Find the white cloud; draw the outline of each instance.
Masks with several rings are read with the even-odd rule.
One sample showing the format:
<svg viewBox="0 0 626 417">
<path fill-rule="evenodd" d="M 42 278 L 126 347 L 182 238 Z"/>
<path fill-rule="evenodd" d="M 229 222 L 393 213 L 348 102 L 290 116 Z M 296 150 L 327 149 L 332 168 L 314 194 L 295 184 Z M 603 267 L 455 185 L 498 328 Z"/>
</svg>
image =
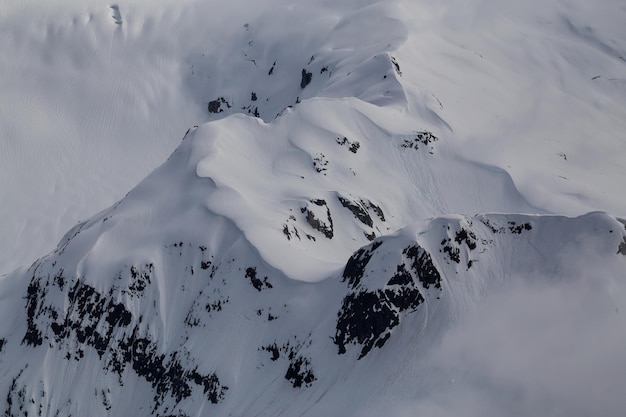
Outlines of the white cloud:
<svg viewBox="0 0 626 417">
<path fill-rule="evenodd" d="M 626 318 L 618 304 L 624 304 L 624 292 L 611 294 L 603 276 L 590 275 L 586 278 L 569 281 L 562 280 L 545 285 L 546 280 L 517 280 L 515 285 L 485 299 L 477 309 L 464 318 L 444 336 L 441 344 L 426 362 L 433 364 L 428 374 L 437 375 L 446 381 L 445 386 L 436 386 L 423 399 L 397 406 L 390 415 L 453 416 L 548 416 L 552 417 L 597 416 L 623 416 L 626 409 Z"/>
</svg>

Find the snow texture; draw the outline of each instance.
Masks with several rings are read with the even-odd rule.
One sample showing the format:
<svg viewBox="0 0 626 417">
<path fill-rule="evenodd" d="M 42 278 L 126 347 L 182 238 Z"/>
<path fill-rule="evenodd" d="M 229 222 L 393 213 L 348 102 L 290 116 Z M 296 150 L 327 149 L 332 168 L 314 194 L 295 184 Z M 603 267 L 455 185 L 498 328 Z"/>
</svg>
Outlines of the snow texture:
<svg viewBox="0 0 626 417">
<path fill-rule="evenodd" d="M 445 2 L 392 0 L 222 2 L 137 0 L 113 4 L 68 0 L 48 4 L 29 0 L 0 4 L 0 193 L 0 376 L 0 409 L 5 415 L 272 416 L 623 415 L 625 401 L 626 221 L 623 157 L 626 153 L 626 9 L 616 0 L 592 6 L 576 0 L 549 3 L 478 0 Z"/>
</svg>

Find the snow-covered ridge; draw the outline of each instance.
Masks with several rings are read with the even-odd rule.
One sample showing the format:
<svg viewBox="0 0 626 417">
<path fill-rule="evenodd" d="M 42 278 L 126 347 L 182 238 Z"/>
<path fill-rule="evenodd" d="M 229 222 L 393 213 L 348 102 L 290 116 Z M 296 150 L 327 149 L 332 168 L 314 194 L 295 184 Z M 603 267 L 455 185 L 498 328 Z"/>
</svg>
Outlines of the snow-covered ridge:
<svg viewBox="0 0 626 417">
<path fill-rule="evenodd" d="M 358 408 L 336 401 L 348 391 L 352 398 L 375 402 L 382 378 L 408 396 L 431 385 L 429 379 L 415 379 L 410 390 L 399 384 L 405 372 L 394 371 L 401 360 L 406 373 L 422 367 L 445 331 L 452 328 L 458 317 L 477 307 L 486 295 L 517 283 L 563 285 L 585 282 L 592 298 L 600 295 L 608 312 L 621 304 L 614 292 L 626 263 L 626 222 L 598 212 L 579 217 L 507 215 L 449 216 L 413 225 L 392 236 L 379 238 L 355 252 L 339 272 L 316 284 L 295 282 L 263 261 L 252 244 L 238 236 L 237 229 L 195 210 L 178 215 L 197 232 L 184 228 L 151 238 L 120 257 L 118 241 L 107 240 L 111 233 L 102 233 L 95 247 L 83 246 L 91 231 L 120 221 L 112 212 L 74 231 L 55 253 L 40 260 L 20 275 L 3 280 L 4 294 L 11 294 L 8 283 L 18 280 L 28 283 L 25 308 L 21 306 L 15 325 L 2 329 L 2 365 L 14 378 L 5 380 L 9 415 L 19 411 L 70 414 L 114 414 L 131 411 L 137 415 L 247 414 L 261 409 L 279 415 L 303 414 L 309 407 L 336 415 L 357 412 Z M 59 375 L 81 383 L 61 388 L 50 385 Z M 596 265 L 602 265 L 602 275 L 585 276 Z M 216 226 L 211 234 L 197 225 Z M 127 209 L 122 202 L 116 209 L 122 215 Z M 231 243 L 218 239 L 230 234 Z M 86 395 L 93 400 L 75 401 Z"/>
<path fill-rule="evenodd" d="M 192 229 L 181 216 L 196 216 L 204 212 L 222 219 L 219 223 L 230 224 L 256 247 L 265 261 L 295 280 L 318 281 L 341 266 L 352 251 L 376 237 L 389 234 L 415 221 L 448 213 L 509 212 L 538 212 L 520 196 L 507 174 L 484 166 L 457 160 L 451 143 L 428 130 L 437 127 L 417 122 L 396 109 L 382 108 L 353 98 L 339 99 L 317 98 L 304 101 L 295 109 L 269 124 L 252 117 L 236 115 L 206 124 L 191 130 L 168 161 L 145 180 L 122 201 L 89 222 L 95 225 L 83 233 L 84 225 L 76 226 L 74 230 L 93 237 L 79 246 L 90 247 L 110 240 L 121 254 L 150 241 L 150 237 Z M 213 220 L 199 220 L 191 224 L 206 224 L 209 229 Z M 215 233 L 217 239 L 231 232 Z"/>
<path fill-rule="evenodd" d="M 496 74 L 527 76 L 524 71 L 494 70 L 512 56 L 488 42 L 495 64 L 471 48 L 471 35 L 460 44 L 433 29 L 438 23 L 467 34 L 456 10 L 418 3 L 373 1 L 289 3 L 279 0 L 212 12 L 211 3 L 191 2 L 168 13 L 141 14 L 127 4 L 114 4 L 91 14 L 49 25 L 44 40 L 71 39 L 73 48 L 83 44 L 69 33 L 96 33 L 89 47 L 99 52 L 102 32 L 111 35 L 111 56 L 151 47 L 148 64 L 160 62 L 177 81 L 170 84 L 149 76 L 125 83 L 129 107 L 149 115 L 162 87 L 182 100 L 196 119 L 170 157 L 115 204 L 71 228 L 53 251 L 30 265 L 0 278 L 0 313 L 9 319 L 0 324 L 0 408 L 7 415 L 337 415 L 413 415 L 415 410 L 442 414 L 505 415 L 510 408 L 525 416 L 556 409 L 592 411 L 601 403 L 606 415 L 618 415 L 625 399 L 604 388 L 620 385 L 626 370 L 621 353 L 626 341 L 618 331 L 625 299 L 626 221 L 601 211 L 567 217 L 592 207 L 620 207 L 618 197 L 584 189 L 594 182 L 575 184 L 555 196 L 529 185 L 535 159 L 521 152 L 519 168 L 496 151 L 513 140 L 495 141 L 477 115 L 490 112 L 478 106 L 510 95 L 505 77 L 494 80 L 493 90 L 471 108 L 460 106 L 449 92 L 454 83 L 460 100 L 469 100 L 474 88 L 446 75 L 467 71 L 469 80 L 482 80 L 483 64 Z M 550 383 L 531 390 L 527 375 L 555 363 L 582 367 L 563 366 L 553 374 L 577 382 L 597 367 L 610 383 L 589 377 L 595 387 L 554 388 Z M 572 20 L 558 20 L 571 33 L 606 55 L 597 66 L 620 71 L 614 60 L 620 49 Z M 543 158 L 556 155 L 559 164 L 543 163 L 538 178 L 565 174 L 567 162 L 581 157 L 573 144 L 565 153 L 533 138 L 527 146 Z M 515 353 L 531 351 L 527 341 L 545 341 L 556 352 L 583 345 L 560 362 L 542 349 L 511 372 L 499 371 Z M 463 63 L 443 74 L 424 57 L 427 41 L 443 48 L 441 58 Z M 600 118 L 610 122 L 599 144 L 615 144 L 612 135 L 622 124 L 620 108 Z M 584 330 L 610 346 L 601 356 L 575 337 Z M 553 340 L 532 332 L 546 322 L 564 335 Z M 491 316 L 501 316 L 532 329 L 519 335 Z M 89 74 L 79 53 L 71 63 L 76 74 Z M 499 12 L 484 27 L 487 34 L 501 23 Z M 563 293 L 575 300 L 579 311 L 558 297 Z M 482 410 L 466 398 L 485 398 Z M 493 352 L 497 368 L 483 357 Z M 554 180 L 537 185 L 554 190 Z M 619 101 L 612 90 L 603 96 Z M 522 13 L 522 23 L 536 16 Z"/>
<path fill-rule="evenodd" d="M 375 237 L 388 234 L 412 222 L 444 213 L 511 212 L 537 212 L 516 191 L 508 176 L 491 168 L 456 160 L 453 147 L 436 126 L 420 123 L 393 108 L 380 108 L 352 98 L 340 99 L 316 98 L 305 102 L 276 121 L 266 124 L 251 118 L 233 117 L 203 126 L 189 135 L 197 174 L 214 182 L 216 187 L 206 198 L 207 208 L 232 219 L 268 262 L 295 279 L 318 280 L 342 264 L 349 253 Z M 467 176 L 474 179 L 470 185 L 463 181 Z M 445 188 L 444 194 L 434 191 Z M 455 169 L 448 169 L 455 162 Z"/>
<path fill-rule="evenodd" d="M 0 223 L 3 250 L 0 256 L 0 272 L 5 273 L 49 251 L 69 227 L 118 200 L 171 153 L 188 127 L 236 113 L 255 114 L 268 121 L 300 101 L 317 96 L 356 97 L 378 105 L 407 102 L 391 54 L 407 36 L 407 29 L 398 18 L 395 2 L 375 2 L 294 4 L 281 0 L 255 5 L 214 5 L 210 2 L 162 2 L 157 6 L 137 1 L 110 5 L 98 2 L 62 3 L 44 7 L 29 1 L 3 5 L 2 23 L 3 77 L 1 172 L 0 183 L 4 201 L 0 214 L 16 221 Z"/>
<path fill-rule="evenodd" d="M 185 86 L 211 114 L 220 117 L 235 113 L 243 113 L 271 121 L 286 110 L 311 97 L 354 97 L 376 105 L 406 105 L 406 97 L 398 78 L 402 72 L 392 53 L 409 35 L 401 20 L 393 17 L 394 3 L 374 2 L 339 14 L 336 5 L 312 6 L 298 4 L 270 6 L 260 15 L 238 27 L 229 29 L 232 46 L 226 50 L 218 43 L 210 45 L 191 55 L 185 65 L 190 66 L 190 74 L 185 74 Z"/>
<path fill-rule="evenodd" d="M 521 6 L 511 1 L 496 5 L 493 14 L 479 12 L 481 5 L 394 1 L 301 2 L 267 1 L 262 4 L 214 4 L 210 1 L 161 2 L 157 5 L 141 0 L 109 4 L 68 0 L 45 6 L 29 0 L 2 5 L 3 95 L 0 188 L 4 199 L 0 216 L 11 220 L 0 224 L 0 271 L 7 272 L 50 251 L 68 228 L 118 200 L 172 152 L 186 128 L 234 113 L 256 114 L 269 122 L 287 107 L 312 97 L 354 97 L 370 103 L 391 106 L 416 117 L 414 129 L 424 129 L 453 141 L 460 157 L 507 173 L 528 202 L 549 212 L 576 215 L 598 209 L 624 216 L 618 190 L 624 180 L 621 166 L 623 115 L 623 10 L 612 2 L 593 8 L 578 2 L 541 7 Z"/>
<path fill-rule="evenodd" d="M 408 398 L 431 385 L 428 379 L 415 379 L 410 390 L 400 382 L 421 368 L 459 317 L 476 308 L 486 296 L 516 282 L 553 281 L 558 285 L 584 280 L 607 305 L 620 306 L 619 296 L 606 292 L 608 287 L 621 288 L 620 277 L 626 262 L 626 223 L 601 212 L 576 218 L 522 214 L 451 215 L 415 222 L 432 210 L 485 208 L 487 203 L 529 208 L 517 194 L 472 200 L 459 187 L 444 200 L 423 199 L 423 193 L 442 185 L 425 181 L 427 168 L 448 167 L 446 143 L 427 131 L 402 131 L 398 115 L 392 128 L 373 125 L 379 108 L 360 101 L 321 98 L 304 102 L 271 124 L 245 116 L 233 116 L 190 130 L 172 156 L 117 204 L 70 230 L 53 253 L 3 280 L 3 294 L 18 301 L 3 303 L 4 311 L 20 312 L 13 323 L 2 328 L 2 362 L 6 373 L 7 413 L 24 411 L 63 415 L 78 414 L 195 415 L 251 414 L 262 410 L 278 415 L 359 413 L 360 407 L 338 401 L 347 394 L 365 403 L 388 400 L 380 391 L 382 378 Z M 320 120 L 337 131 L 315 129 L 316 114 L 334 114 L 344 125 L 324 116 Z M 588 278 L 581 272 L 602 264 L 603 274 Z M 473 173 L 485 170 L 484 178 L 494 181 L 492 169 L 468 165 Z M 51 384 L 58 378 L 77 381 L 61 390 Z M 327 164 L 319 165 L 313 156 L 329 148 Z M 353 128 L 368 123 L 356 142 Z M 508 190 L 505 176 L 498 188 Z M 438 178 L 453 187 L 449 177 Z"/>
</svg>

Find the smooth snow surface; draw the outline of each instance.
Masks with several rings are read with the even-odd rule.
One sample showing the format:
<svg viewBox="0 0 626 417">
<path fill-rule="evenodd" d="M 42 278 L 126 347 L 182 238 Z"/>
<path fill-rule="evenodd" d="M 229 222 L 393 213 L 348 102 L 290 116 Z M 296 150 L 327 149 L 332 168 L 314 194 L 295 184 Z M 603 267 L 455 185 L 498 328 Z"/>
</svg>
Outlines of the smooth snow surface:
<svg viewBox="0 0 626 417">
<path fill-rule="evenodd" d="M 0 3 L 0 315 L 6 318 L 0 326 L 0 408 L 6 415 L 355 416 L 523 416 L 622 415 L 625 408 L 626 299 L 626 168 L 626 7 L 617 0 L 590 5 L 581 1 L 403 0 L 133 1 L 115 3 L 69 0 L 45 3 L 29 0 Z"/>
<path fill-rule="evenodd" d="M 113 5 L 68 0 L 51 4 L 30 1 L 4 2 L 1 12 L 1 35 L 0 189 L 2 197 L 0 232 L 0 271 L 7 272 L 49 251 L 68 227 L 113 203 L 170 154 L 188 127 L 234 112 L 250 113 L 256 107 L 267 122 L 286 107 L 311 96 L 356 97 L 375 104 L 398 105 L 416 119 L 416 130 L 434 123 L 462 159 L 501 170 L 530 204 L 546 211 L 573 215 L 592 210 L 604 210 L 625 216 L 623 189 L 625 171 L 620 163 L 624 150 L 626 80 L 624 36 L 625 11 L 618 1 L 595 6 L 573 1 L 519 5 L 515 2 L 459 2 L 440 5 L 433 2 L 284 2 L 214 4 L 210 2 L 130 2 Z M 391 69 L 381 54 L 394 53 L 402 73 L 401 82 L 380 80 Z M 207 114 L 208 102 L 224 97 L 233 107 L 220 114 Z M 306 67 L 315 73 L 312 84 L 300 90 L 301 70 Z M 273 66 L 275 78 L 266 77 Z M 250 101 L 252 91 L 259 99 Z"/>
</svg>

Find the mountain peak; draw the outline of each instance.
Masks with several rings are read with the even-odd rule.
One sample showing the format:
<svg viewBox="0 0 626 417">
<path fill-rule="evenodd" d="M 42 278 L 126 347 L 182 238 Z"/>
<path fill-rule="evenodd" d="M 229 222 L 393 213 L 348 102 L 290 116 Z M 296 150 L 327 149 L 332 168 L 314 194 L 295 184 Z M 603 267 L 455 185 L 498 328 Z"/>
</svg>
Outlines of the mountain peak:
<svg viewBox="0 0 626 417">
<path fill-rule="evenodd" d="M 69 1 L 40 22 L 34 5 L 8 6 L 6 48 L 23 51 L 28 69 L 6 63 L 8 79 L 36 79 L 32 100 L 5 107 L 29 122 L 34 136 L 66 146 L 63 153 L 82 155 L 85 169 L 71 168 L 62 177 L 117 190 L 97 203 L 78 188 L 70 204 L 101 211 L 73 225 L 50 253 L 0 279 L 0 382 L 0 409 L 7 415 L 135 415 L 139 416 L 268 415 L 535 415 L 588 414 L 619 415 L 625 406 L 617 393 L 625 374 L 623 324 L 626 223 L 618 217 L 624 200 L 613 185 L 622 183 L 619 132 L 623 132 L 623 97 L 619 96 L 623 26 L 611 24 L 623 10 L 605 5 L 593 9 L 551 5 L 539 8 L 507 4 L 430 4 L 423 2 L 369 0 L 217 4 L 210 2 L 154 4 L 76 5 Z M 55 196 L 60 163 L 53 153 L 46 156 L 52 182 L 45 196 Z M 106 182 L 132 171 L 124 187 Z M 58 207 L 50 201 L 56 226 L 64 225 Z M 188 125 L 166 147 L 159 140 Z M 41 123 L 61 120 L 58 132 Z M 109 125 L 120 125 L 125 134 L 112 134 Z M 581 23 L 588 14 L 602 19 Z M 28 190 L 28 178 L 15 183 Z M 91 149 L 90 141 L 107 144 Z M 95 167 L 106 159 L 114 165 Z"/>
</svg>

